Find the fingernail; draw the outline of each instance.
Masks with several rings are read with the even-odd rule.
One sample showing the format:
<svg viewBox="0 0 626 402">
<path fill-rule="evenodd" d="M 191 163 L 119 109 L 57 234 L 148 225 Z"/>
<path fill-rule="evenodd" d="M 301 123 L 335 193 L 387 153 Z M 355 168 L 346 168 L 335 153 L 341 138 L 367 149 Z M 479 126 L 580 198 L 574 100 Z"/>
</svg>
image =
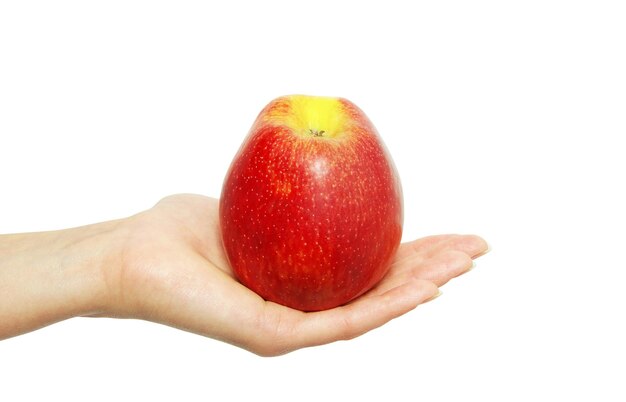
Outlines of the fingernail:
<svg viewBox="0 0 626 402">
<path fill-rule="evenodd" d="M 476 264 L 473 260 L 471 266 L 464 272 L 468 272 L 472 270 L 476 267 Z"/>
<path fill-rule="evenodd" d="M 437 298 L 442 295 L 441 289 L 440 291 L 438 288 L 438 293 L 433 296 L 425 301 L 424 303 L 426 303 L 431 301 Z"/>
<path fill-rule="evenodd" d="M 487 247 L 486 250 L 472 257 L 473 258 L 477 258 L 483 256 L 491 251 L 491 247 L 489 243 L 487 243 Z"/>
</svg>

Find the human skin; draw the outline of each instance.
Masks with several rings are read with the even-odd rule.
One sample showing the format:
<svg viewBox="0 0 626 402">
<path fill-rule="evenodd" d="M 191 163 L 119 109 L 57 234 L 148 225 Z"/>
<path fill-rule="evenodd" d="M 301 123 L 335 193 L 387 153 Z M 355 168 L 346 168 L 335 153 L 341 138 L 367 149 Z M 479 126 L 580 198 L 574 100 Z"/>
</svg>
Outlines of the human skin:
<svg viewBox="0 0 626 402">
<path fill-rule="evenodd" d="M 236 280 L 227 262 L 220 240 L 217 199 L 196 195 L 177 195 L 164 198 L 152 208 L 127 218 L 58 231 L 0 235 L 0 339 L 10 338 L 76 316 L 136 318 L 160 323 L 233 344 L 263 356 L 276 356 L 301 348 L 354 338 L 387 322 L 438 296 L 439 287 L 474 267 L 472 259 L 485 253 L 489 247 L 482 238 L 472 235 L 446 235 L 432 236 L 402 244 L 396 254 L 389 272 L 378 285 L 349 304 L 325 311 L 306 313 L 264 300 Z"/>
</svg>

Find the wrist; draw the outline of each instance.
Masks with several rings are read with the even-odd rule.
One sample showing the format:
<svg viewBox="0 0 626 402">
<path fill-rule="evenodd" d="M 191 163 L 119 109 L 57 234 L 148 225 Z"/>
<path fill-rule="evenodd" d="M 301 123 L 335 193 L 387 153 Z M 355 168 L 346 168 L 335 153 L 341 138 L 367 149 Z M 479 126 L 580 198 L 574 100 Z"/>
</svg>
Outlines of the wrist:
<svg viewBox="0 0 626 402">
<path fill-rule="evenodd" d="M 110 299 L 110 292 L 107 283 L 107 270 L 114 268 L 119 261 L 121 239 L 119 229 L 122 221 L 112 221 L 93 225 L 57 231 L 0 236 L 0 339 L 36 329 L 75 316 L 99 314 L 106 309 Z"/>
<path fill-rule="evenodd" d="M 75 298 L 75 308 L 72 315 L 96 315 L 104 313 L 110 310 L 113 299 L 114 280 L 121 264 L 124 239 L 124 220 L 115 220 L 61 231 L 58 252 L 59 265 L 65 270 L 64 277 L 68 284 L 68 294 L 73 294 Z"/>
</svg>

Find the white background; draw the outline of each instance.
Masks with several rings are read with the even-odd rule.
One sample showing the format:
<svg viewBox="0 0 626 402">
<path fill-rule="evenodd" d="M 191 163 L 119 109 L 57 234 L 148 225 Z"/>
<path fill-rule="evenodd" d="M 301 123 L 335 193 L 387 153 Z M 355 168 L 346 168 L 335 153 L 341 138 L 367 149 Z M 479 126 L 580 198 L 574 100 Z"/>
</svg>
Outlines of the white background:
<svg viewBox="0 0 626 402">
<path fill-rule="evenodd" d="M 250 2 L 76 1 L 1 1 L 0 10 L 0 233 L 57 229 L 126 216 L 150 207 L 163 196 L 181 191 L 218 196 L 227 166 L 260 109 L 275 96 L 296 93 L 344 96 L 359 105 L 377 126 L 398 166 L 405 192 L 405 240 L 437 233 L 480 233 L 493 248 L 471 273 L 445 286 L 440 298 L 360 338 L 267 359 L 219 342 L 151 323 L 129 320 L 78 318 L 0 343 L 0 400 L 289 400 L 566 400 L 624 400 L 626 363 L 624 319 L 625 213 L 626 57 L 626 13 L 619 1 L 575 1 L 279 2 Z"/>
</svg>

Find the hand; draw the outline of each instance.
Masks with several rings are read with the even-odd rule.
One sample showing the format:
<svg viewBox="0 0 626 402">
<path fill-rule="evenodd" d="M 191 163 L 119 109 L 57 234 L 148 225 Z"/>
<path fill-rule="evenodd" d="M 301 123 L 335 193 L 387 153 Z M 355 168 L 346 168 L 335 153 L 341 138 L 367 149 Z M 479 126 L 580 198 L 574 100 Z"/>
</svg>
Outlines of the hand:
<svg viewBox="0 0 626 402">
<path fill-rule="evenodd" d="M 446 235 L 428 237 L 401 245 L 389 273 L 375 288 L 344 306 L 321 312 L 305 313 L 266 301 L 242 285 L 234 278 L 221 245 L 218 216 L 218 200 L 196 195 L 178 195 L 165 198 L 151 209 L 122 221 L 115 229 L 120 246 L 116 263 L 104 269 L 108 300 L 99 315 L 139 318 L 161 323 L 231 343 L 264 356 L 279 355 L 300 348 L 356 337 L 393 319 L 436 297 L 439 293 L 438 288 L 453 278 L 469 270 L 473 265 L 472 259 L 487 251 L 487 243 L 477 236 Z"/>
</svg>

